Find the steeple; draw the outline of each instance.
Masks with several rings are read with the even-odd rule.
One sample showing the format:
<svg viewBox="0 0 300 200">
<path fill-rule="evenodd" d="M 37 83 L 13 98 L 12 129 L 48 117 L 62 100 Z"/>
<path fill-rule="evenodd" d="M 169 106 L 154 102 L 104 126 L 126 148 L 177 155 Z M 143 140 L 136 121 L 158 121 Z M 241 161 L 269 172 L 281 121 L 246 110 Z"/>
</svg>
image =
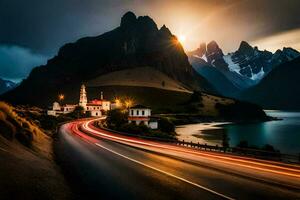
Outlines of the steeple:
<svg viewBox="0 0 300 200">
<path fill-rule="evenodd" d="M 101 90 L 100 99 L 101 100 L 103 100 L 103 92 Z"/>
<path fill-rule="evenodd" d="M 86 108 L 87 100 L 87 95 L 85 87 L 84 83 L 83 85 L 82 83 L 80 91 L 80 95 L 79 106 L 83 106 L 81 107 Z"/>
</svg>

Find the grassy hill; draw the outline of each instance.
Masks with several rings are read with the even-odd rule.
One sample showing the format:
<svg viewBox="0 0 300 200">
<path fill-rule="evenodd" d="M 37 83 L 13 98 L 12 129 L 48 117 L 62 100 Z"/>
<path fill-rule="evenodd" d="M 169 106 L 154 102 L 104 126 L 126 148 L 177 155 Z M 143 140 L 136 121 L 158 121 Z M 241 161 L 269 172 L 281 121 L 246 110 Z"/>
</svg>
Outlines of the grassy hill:
<svg viewBox="0 0 300 200">
<path fill-rule="evenodd" d="M 181 83 L 172 79 L 161 72 L 153 68 L 149 67 L 137 67 L 137 68 L 122 70 L 109 73 L 98 77 L 94 79 L 87 82 L 87 86 L 93 87 L 102 86 L 138 86 L 149 87 L 167 90 L 182 92 L 187 92 L 191 93 L 191 91 L 185 88 L 185 86 Z"/>
</svg>

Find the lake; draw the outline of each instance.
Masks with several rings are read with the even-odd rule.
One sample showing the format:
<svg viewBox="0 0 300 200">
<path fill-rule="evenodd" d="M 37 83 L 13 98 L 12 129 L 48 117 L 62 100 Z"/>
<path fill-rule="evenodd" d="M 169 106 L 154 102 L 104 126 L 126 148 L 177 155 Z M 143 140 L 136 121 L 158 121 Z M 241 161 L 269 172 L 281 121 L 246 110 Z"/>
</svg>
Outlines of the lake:
<svg viewBox="0 0 300 200">
<path fill-rule="evenodd" d="M 253 145 L 258 147 L 262 147 L 266 144 L 272 145 L 276 149 L 280 150 L 282 153 L 295 154 L 300 154 L 300 112 L 278 111 L 266 111 L 267 115 L 283 119 L 278 121 L 271 121 L 265 122 L 244 124 L 222 123 L 204 123 L 184 125 L 176 127 L 176 132 L 179 134 L 178 139 L 187 141 L 198 142 L 203 144 L 206 143 L 209 145 L 221 145 L 223 134 L 226 133 L 230 140 L 230 146 L 235 146 L 241 142 L 239 141 L 247 141 L 249 145 Z"/>
</svg>

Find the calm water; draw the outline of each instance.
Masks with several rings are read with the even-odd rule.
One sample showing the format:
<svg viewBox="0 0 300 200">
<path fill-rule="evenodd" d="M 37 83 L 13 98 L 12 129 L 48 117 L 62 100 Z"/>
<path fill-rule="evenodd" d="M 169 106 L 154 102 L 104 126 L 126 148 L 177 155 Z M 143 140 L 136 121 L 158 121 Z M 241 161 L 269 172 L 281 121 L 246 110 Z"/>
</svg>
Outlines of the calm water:
<svg viewBox="0 0 300 200">
<path fill-rule="evenodd" d="M 249 145 L 254 145 L 260 147 L 266 144 L 270 144 L 283 153 L 296 154 L 300 154 L 300 112 L 272 111 L 266 111 L 268 115 L 276 117 L 283 119 L 284 120 L 258 123 L 244 124 L 224 124 L 220 123 L 198 124 L 194 124 L 177 127 L 176 131 L 179 134 L 178 139 L 188 141 L 211 144 L 214 145 L 219 144 L 220 146 L 221 142 L 223 133 L 227 133 L 227 134 L 230 139 L 230 145 L 235 146 L 241 141 L 247 141 Z"/>
</svg>

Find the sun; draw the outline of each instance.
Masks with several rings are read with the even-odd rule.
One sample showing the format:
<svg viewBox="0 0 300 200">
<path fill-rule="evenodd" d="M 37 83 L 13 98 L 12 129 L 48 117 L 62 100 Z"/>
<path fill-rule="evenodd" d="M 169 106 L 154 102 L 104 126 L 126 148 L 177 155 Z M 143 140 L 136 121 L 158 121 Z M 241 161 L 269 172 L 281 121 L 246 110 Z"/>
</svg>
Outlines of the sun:
<svg viewBox="0 0 300 200">
<path fill-rule="evenodd" d="M 184 35 L 179 35 L 178 40 L 179 42 L 183 44 L 186 40 L 186 36 Z"/>
</svg>

